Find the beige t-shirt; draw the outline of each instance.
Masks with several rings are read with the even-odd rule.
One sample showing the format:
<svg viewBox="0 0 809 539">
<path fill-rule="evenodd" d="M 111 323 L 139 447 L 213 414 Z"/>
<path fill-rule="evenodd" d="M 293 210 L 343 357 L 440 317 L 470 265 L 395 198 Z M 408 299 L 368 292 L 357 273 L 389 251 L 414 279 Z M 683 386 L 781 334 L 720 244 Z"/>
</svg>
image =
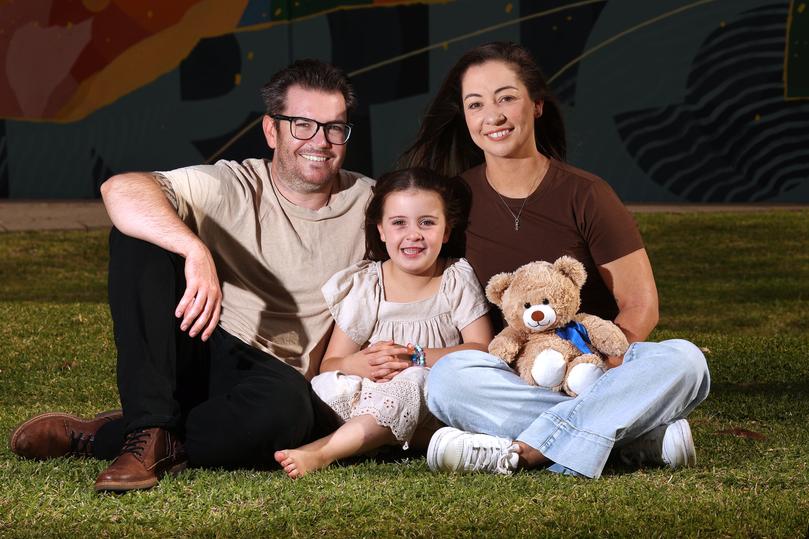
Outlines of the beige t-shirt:
<svg viewBox="0 0 809 539">
<path fill-rule="evenodd" d="M 319 288 L 337 271 L 361 259 L 364 253 L 364 214 L 374 181 L 355 172 L 341 171 L 338 184 L 326 206 L 315 211 L 294 205 L 279 193 L 270 179 L 270 160 L 249 159 L 242 162 L 220 161 L 213 165 L 194 166 L 160 173 L 168 180 L 176 195 L 179 215 L 212 251 L 223 292 L 220 326 L 241 340 L 279 358 L 310 377 L 317 373 L 331 326 L 331 316 Z"/>
</svg>

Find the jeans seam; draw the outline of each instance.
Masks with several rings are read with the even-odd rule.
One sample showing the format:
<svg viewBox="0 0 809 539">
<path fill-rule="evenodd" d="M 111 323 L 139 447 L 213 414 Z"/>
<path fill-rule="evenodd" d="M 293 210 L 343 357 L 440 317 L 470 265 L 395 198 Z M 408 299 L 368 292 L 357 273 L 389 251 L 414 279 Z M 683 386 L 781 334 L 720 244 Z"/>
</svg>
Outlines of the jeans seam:
<svg viewBox="0 0 809 539">
<path fill-rule="evenodd" d="M 615 440 L 604 436 L 600 434 L 581 429 L 572 424 L 567 420 L 549 411 L 542 414 L 556 426 L 555 432 L 550 435 L 543 444 L 546 448 L 549 441 L 554 441 L 558 436 L 557 432 L 564 432 L 569 434 L 578 438 L 594 438 L 596 440 L 603 440 L 607 442 L 607 445 L 614 445 Z"/>
</svg>

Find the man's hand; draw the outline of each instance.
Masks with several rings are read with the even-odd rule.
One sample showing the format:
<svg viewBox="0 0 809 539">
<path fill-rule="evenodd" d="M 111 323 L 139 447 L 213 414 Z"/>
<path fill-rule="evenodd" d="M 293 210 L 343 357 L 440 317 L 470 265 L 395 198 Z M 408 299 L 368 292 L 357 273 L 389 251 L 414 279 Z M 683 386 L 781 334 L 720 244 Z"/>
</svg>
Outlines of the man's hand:
<svg viewBox="0 0 809 539">
<path fill-rule="evenodd" d="M 185 259 L 185 269 L 186 289 L 175 310 L 175 316 L 182 319 L 180 330 L 189 332 L 189 336 L 194 337 L 201 333 L 201 339 L 206 342 L 218 324 L 221 306 L 222 294 L 214 262 L 210 252 L 200 240 L 188 253 Z"/>
</svg>

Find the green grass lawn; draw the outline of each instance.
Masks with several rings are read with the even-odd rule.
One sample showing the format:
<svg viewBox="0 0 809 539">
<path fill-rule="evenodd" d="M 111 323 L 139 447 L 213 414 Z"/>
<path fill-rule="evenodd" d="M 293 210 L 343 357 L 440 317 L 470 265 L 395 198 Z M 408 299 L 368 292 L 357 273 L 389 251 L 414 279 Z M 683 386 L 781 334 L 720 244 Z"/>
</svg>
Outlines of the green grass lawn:
<svg viewBox="0 0 809 539">
<path fill-rule="evenodd" d="M 97 496 L 91 487 L 104 462 L 70 459 L 35 462 L 16 459 L 5 444 L 0 449 L 0 536 L 224 536 L 342 537 L 405 536 L 527 537 L 548 536 L 733 536 L 806 537 L 809 527 L 809 211 L 697 214 L 645 214 L 637 217 L 650 252 L 661 298 L 661 320 L 653 339 L 684 337 L 704 348 L 714 380 L 710 398 L 690 417 L 698 453 L 698 466 L 687 470 L 650 469 L 630 471 L 610 467 L 597 482 L 539 472 L 523 473 L 512 477 L 436 475 L 429 472 L 423 457 L 388 463 L 367 462 L 334 468 L 292 482 L 279 472 L 188 470 L 147 492 Z M 85 415 L 118 406 L 110 319 L 106 301 L 106 232 L 0 233 L 0 429 L 4 434 L 33 413 L 59 409 Z"/>
</svg>

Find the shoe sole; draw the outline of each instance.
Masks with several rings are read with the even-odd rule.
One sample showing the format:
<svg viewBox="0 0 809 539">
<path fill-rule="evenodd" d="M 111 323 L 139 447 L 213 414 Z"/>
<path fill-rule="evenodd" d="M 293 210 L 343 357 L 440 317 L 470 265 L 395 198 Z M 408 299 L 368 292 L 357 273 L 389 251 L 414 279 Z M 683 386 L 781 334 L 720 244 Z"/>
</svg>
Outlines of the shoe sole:
<svg viewBox="0 0 809 539">
<path fill-rule="evenodd" d="M 88 420 L 69 413 L 57 412 L 49 412 L 37 415 L 25 421 L 17 426 L 12 432 L 9 437 L 9 446 L 12 452 L 24 458 L 29 458 L 21 455 L 17 452 L 16 443 L 20 432 L 29 425 L 44 418 L 59 418 L 81 422 L 87 422 Z M 121 414 L 121 410 L 112 410 L 97 414 L 94 419 L 112 418 Z"/>
<path fill-rule="evenodd" d="M 96 482 L 95 487 L 95 492 L 126 492 L 134 490 L 145 490 L 155 487 L 163 476 L 169 475 L 175 476 L 187 468 L 187 460 L 183 462 L 176 464 L 158 477 L 137 482 L 124 482 L 116 481 Z"/>
<path fill-rule="evenodd" d="M 438 449 L 441 445 L 442 440 L 448 435 L 457 432 L 458 430 L 452 427 L 443 427 L 435 432 L 431 438 L 428 446 L 427 455 L 427 461 L 428 467 L 432 472 L 447 471 L 451 472 L 456 470 L 445 470 L 439 467 L 438 462 Z"/>
</svg>

